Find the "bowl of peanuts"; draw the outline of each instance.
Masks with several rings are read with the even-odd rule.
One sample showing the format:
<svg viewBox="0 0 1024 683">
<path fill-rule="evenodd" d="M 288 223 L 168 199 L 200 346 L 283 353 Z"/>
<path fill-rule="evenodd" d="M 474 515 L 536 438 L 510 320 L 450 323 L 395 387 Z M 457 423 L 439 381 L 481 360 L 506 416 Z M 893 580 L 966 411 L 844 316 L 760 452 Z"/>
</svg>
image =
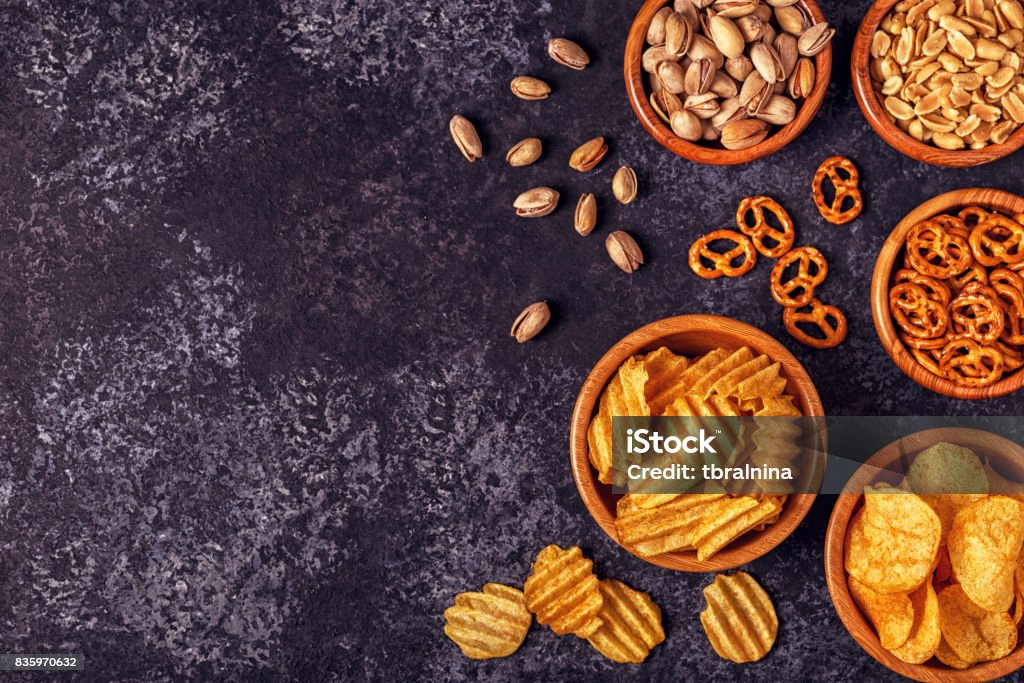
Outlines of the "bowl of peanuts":
<svg viewBox="0 0 1024 683">
<path fill-rule="evenodd" d="M 1021 0 L 879 0 L 868 10 L 855 39 L 851 61 L 852 82 L 858 105 L 871 126 L 887 143 L 909 157 L 938 166 L 965 167 L 981 165 L 1004 157 L 1024 146 L 1024 11 Z"/>
<path fill-rule="evenodd" d="M 1008 395 L 1024 385 L 1024 197 L 998 190 L 976 188 L 951 191 L 930 199 L 909 213 L 892 231 L 879 254 L 872 277 L 871 290 L 872 313 L 878 335 L 890 357 L 904 373 L 929 390 L 958 399 L 980 399 Z"/>
</svg>

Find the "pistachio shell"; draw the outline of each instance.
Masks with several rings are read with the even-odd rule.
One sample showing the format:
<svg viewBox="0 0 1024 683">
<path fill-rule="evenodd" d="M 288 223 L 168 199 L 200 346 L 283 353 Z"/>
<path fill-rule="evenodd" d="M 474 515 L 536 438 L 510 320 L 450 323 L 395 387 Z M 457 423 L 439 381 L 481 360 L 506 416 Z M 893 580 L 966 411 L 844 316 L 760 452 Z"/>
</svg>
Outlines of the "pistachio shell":
<svg viewBox="0 0 1024 683">
<path fill-rule="evenodd" d="M 474 125 L 462 115 L 455 115 L 450 121 L 449 127 L 451 136 L 462 155 L 471 163 L 483 155 L 482 144 Z"/>
<path fill-rule="evenodd" d="M 513 94 L 523 100 L 534 101 L 547 99 L 551 91 L 550 86 L 542 80 L 537 78 L 526 76 L 513 78 L 510 87 Z"/>
<path fill-rule="evenodd" d="M 673 114 L 671 118 L 671 127 L 673 132 L 679 137 L 688 141 L 698 141 L 701 137 L 702 129 L 700 120 L 692 112 L 682 109 Z"/>
<path fill-rule="evenodd" d="M 514 337 L 518 343 L 522 344 L 538 335 L 550 321 L 551 315 L 550 308 L 546 302 L 540 301 L 527 306 L 517 317 L 512 325 L 510 335 Z"/>
<path fill-rule="evenodd" d="M 585 50 L 578 44 L 566 38 L 553 38 L 548 42 L 547 51 L 548 55 L 556 62 L 562 65 L 575 70 L 584 70 L 590 61 L 589 57 Z"/>
<path fill-rule="evenodd" d="M 574 214 L 574 228 L 580 235 L 585 236 L 589 235 L 596 226 L 597 218 L 597 207 L 595 195 L 592 193 L 583 193 L 578 201 Z"/>
<path fill-rule="evenodd" d="M 632 236 L 620 230 L 610 233 L 606 239 L 605 246 L 611 260 L 622 270 L 627 273 L 631 273 L 638 269 L 644 262 L 642 251 Z"/>
<path fill-rule="evenodd" d="M 542 141 L 538 138 L 526 138 L 514 144 L 508 151 L 506 155 L 506 160 L 510 166 L 517 167 L 521 167 L 529 165 L 533 163 L 541 156 L 543 147 Z"/>
<path fill-rule="evenodd" d="M 588 141 L 579 146 L 572 154 L 569 161 L 569 166 L 575 170 L 582 172 L 590 171 L 599 164 L 608 151 L 608 147 L 603 137 L 599 136 Z"/>
<path fill-rule="evenodd" d="M 613 178 L 612 185 L 613 194 L 620 203 L 627 205 L 633 202 L 637 196 L 638 186 L 636 173 L 633 169 L 627 166 L 622 166 L 616 172 Z"/>
<path fill-rule="evenodd" d="M 518 216 L 528 218 L 533 218 L 546 216 L 553 212 L 557 206 L 560 195 L 556 190 L 548 187 L 537 187 L 524 192 L 517 197 L 513 204 Z"/>
<path fill-rule="evenodd" d="M 721 141 L 723 146 L 731 150 L 745 149 L 760 143 L 768 136 L 768 124 L 758 119 L 739 119 L 731 122 L 724 126 L 721 133 Z"/>
</svg>

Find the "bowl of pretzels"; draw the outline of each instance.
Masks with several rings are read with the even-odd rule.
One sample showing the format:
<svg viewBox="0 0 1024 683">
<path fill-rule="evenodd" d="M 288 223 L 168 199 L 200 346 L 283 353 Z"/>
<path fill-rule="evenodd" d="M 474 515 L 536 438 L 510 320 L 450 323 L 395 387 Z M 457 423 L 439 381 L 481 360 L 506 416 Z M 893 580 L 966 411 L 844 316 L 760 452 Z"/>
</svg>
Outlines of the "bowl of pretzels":
<svg viewBox="0 0 1024 683">
<path fill-rule="evenodd" d="M 928 390 L 959 399 L 981 399 L 1007 395 L 1024 385 L 1024 197 L 993 189 L 974 188 L 951 191 L 926 201 L 904 217 L 889 235 L 876 261 L 871 284 L 872 313 L 877 332 L 888 354 L 902 371 Z"/>
</svg>

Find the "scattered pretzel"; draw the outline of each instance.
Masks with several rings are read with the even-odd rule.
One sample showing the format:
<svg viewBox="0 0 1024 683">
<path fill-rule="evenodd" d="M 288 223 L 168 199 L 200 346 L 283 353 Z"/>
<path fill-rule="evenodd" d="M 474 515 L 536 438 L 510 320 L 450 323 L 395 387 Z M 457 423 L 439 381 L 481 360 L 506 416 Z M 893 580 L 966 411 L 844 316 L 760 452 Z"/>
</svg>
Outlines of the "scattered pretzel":
<svg viewBox="0 0 1024 683">
<path fill-rule="evenodd" d="M 740 202 L 736 214 L 736 222 L 740 231 L 750 238 L 758 252 L 767 258 L 780 258 L 792 248 L 795 238 L 794 226 L 791 217 L 777 201 L 767 196 L 746 197 Z M 769 225 L 765 217 L 766 211 L 772 214 L 780 225 L 781 230 Z M 765 238 L 774 242 L 774 246 L 765 245 Z M 753 215 L 754 223 L 750 224 L 747 220 L 749 214 Z"/>
<path fill-rule="evenodd" d="M 706 279 L 715 279 L 723 276 L 730 277 L 738 277 L 750 271 L 756 265 L 757 253 L 751 240 L 743 234 L 730 230 L 721 229 L 713 231 L 697 239 L 690 248 L 688 262 L 691 269 L 699 276 Z M 725 252 L 712 251 L 709 244 L 717 240 L 729 240 L 737 245 Z M 744 260 L 734 266 L 733 261 L 742 256 Z M 704 265 L 705 260 L 712 263 L 713 267 L 709 268 Z"/>
<path fill-rule="evenodd" d="M 860 214 L 863 208 L 863 200 L 859 187 L 859 171 L 849 159 L 839 156 L 832 156 L 823 161 L 817 170 L 812 182 L 812 195 L 816 206 L 824 219 L 832 224 L 844 224 L 850 222 Z M 835 189 L 835 195 L 831 204 L 826 202 L 822 185 L 827 177 Z M 845 210 L 841 209 L 848 197 L 853 204 Z M 840 170 L 848 176 L 844 178 L 840 175 Z"/>
<path fill-rule="evenodd" d="M 772 270 L 770 278 L 770 290 L 773 297 L 783 307 L 800 307 L 808 305 L 813 298 L 815 288 L 825 280 L 828 272 L 828 266 L 824 256 L 815 247 L 803 246 L 789 252 L 780 258 Z M 797 273 L 789 280 L 782 282 L 786 271 L 792 264 L 797 264 Z"/>
<path fill-rule="evenodd" d="M 970 247 L 976 261 L 983 265 L 992 267 L 1004 264 L 1011 265 L 1024 262 L 1024 226 L 1017 222 L 1000 214 L 992 214 L 972 229 L 969 241 Z"/>
<path fill-rule="evenodd" d="M 809 304 L 811 310 L 806 312 L 797 307 L 785 307 L 783 313 L 783 321 L 786 329 L 792 337 L 804 344 L 813 348 L 822 349 L 833 348 L 839 344 L 845 339 L 847 332 L 847 322 L 845 316 L 837 307 L 824 304 L 817 298 L 812 298 Z M 820 331 L 823 337 L 816 337 L 809 334 L 799 327 L 800 324 L 811 324 Z M 835 320 L 834 324 L 830 323 L 829 319 Z"/>
<path fill-rule="evenodd" d="M 959 384 L 975 387 L 987 386 L 999 380 L 1003 374 L 1004 362 L 1002 354 L 995 347 L 983 345 L 972 339 L 962 337 L 951 340 L 939 354 L 939 369 L 948 377 Z"/>
</svg>

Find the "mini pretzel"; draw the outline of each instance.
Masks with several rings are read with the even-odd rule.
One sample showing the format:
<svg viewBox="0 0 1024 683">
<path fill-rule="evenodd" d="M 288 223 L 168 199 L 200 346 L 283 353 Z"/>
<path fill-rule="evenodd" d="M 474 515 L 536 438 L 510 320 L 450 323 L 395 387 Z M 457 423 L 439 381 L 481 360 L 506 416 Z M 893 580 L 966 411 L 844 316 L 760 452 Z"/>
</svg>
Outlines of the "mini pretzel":
<svg viewBox="0 0 1024 683">
<path fill-rule="evenodd" d="M 817 298 L 812 298 L 809 304 L 811 309 L 805 312 L 796 307 L 785 307 L 783 313 L 783 320 L 785 328 L 793 338 L 802 343 L 813 348 L 822 349 L 832 348 L 838 345 L 845 339 L 847 332 L 847 322 L 845 316 L 837 307 L 824 304 Z M 822 338 L 812 336 L 799 327 L 800 324 L 809 324 L 814 326 L 823 334 Z M 833 325 L 829 322 L 830 318 L 835 321 Z"/>
<path fill-rule="evenodd" d="M 1024 294 L 1024 277 L 1011 270 L 1003 268 L 992 270 L 988 275 L 988 281 L 994 288 L 997 285 L 1006 285 L 1014 288 Z"/>
<path fill-rule="evenodd" d="M 789 215 L 777 201 L 768 196 L 747 197 L 741 201 L 736 213 L 736 222 L 740 231 L 750 238 L 758 252 L 769 258 L 779 258 L 792 248 L 795 237 L 793 222 Z M 773 214 L 782 228 L 777 229 L 768 224 L 764 216 L 765 210 Z M 747 220 L 748 214 L 752 214 L 754 221 L 751 225 Z M 774 246 L 765 245 L 765 237 L 773 242 Z"/>
<path fill-rule="evenodd" d="M 895 281 L 898 284 L 904 282 L 912 282 L 917 284 L 923 288 L 927 293 L 929 298 L 940 303 L 944 306 L 948 305 L 952 297 L 952 293 L 948 285 L 941 281 L 931 277 L 923 275 L 912 269 L 902 269 L 896 272 Z"/>
<path fill-rule="evenodd" d="M 992 346 L 983 346 L 973 339 L 959 338 L 949 342 L 940 353 L 939 368 L 945 375 L 958 384 L 975 387 L 987 386 L 999 380 L 1003 374 L 1004 364 L 1003 356 L 998 349 Z"/>
<path fill-rule="evenodd" d="M 961 220 L 968 229 L 972 229 L 987 218 L 990 214 L 986 209 L 976 206 L 971 206 L 963 209 L 958 213 L 957 218 Z"/>
<path fill-rule="evenodd" d="M 792 250 L 780 258 L 772 270 L 770 278 L 770 290 L 774 299 L 783 307 L 800 307 L 808 305 L 813 300 L 815 287 L 824 281 L 828 272 L 827 260 L 815 247 L 804 246 Z M 797 274 L 791 279 L 784 282 L 782 280 L 788 267 L 797 263 Z"/>
<path fill-rule="evenodd" d="M 1014 371 L 1024 366 L 1024 354 L 1020 349 L 1000 341 L 994 345 L 1001 354 L 1004 362 L 1004 371 Z"/>
<path fill-rule="evenodd" d="M 993 213 L 972 229 L 969 242 L 975 259 L 984 266 L 994 266 L 1024 262 L 1024 225 L 997 213 Z"/>
<path fill-rule="evenodd" d="M 946 279 L 964 272 L 971 264 L 972 254 L 968 241 L 958 235 L 946 232 L 941 225 L 932 220 L 926 220 L 914 226 L 908 234 L 906 244 L 906 254 L 908 265 L 920 273 L 939 279 Z"/>
<path fill-rule="evenodd" d="M 690 248 L 688 262 L 691 269 L 699 276 L 706 279 L 715 279 L 723 276 L 730 277 L 738 277 L 750 271 L 756 265 L 757 253 L 753 244 L 749 238 L 735 231 L 722 229 L 713 231 L 697 239 Z M 717 240 L 726 240 L 734 242 L 736 246 L 725 252 L 712 251 L 709 244 Z M 734 266 L 733 261 L 742 256 L 744 260 Z M 709 268 L 704 265 L 705 260 L 712 263 L 713 267 Z"/>
<path fill-rule="evenodd" d="M 1024 291 L 1003 282 L 996 282 L 992 286 L 1004 311 L 1005 319 L 1004 329 L 1000 339 L 1012 345 L 1024 345 Z"/>
<path fill-rule="evenodd" d="M 968 240 L 971 231 L 960 217 L 947 214 L 941 214 L 932 218 L 932 220 L 940 225 L 947 233 L 956 234 Z"/>
<path fill-rule="evenodd" d="M 932 338 L 920 338 L 912 336 L 904 331 L 900 331 L 899 336 L 902 343 L 909 348 L 927 351 L 942 349 L 949 340 L 944 336 Z"/>
<path fill-rule="evenodd" d="M 839 156 L 826 158 L 818 168 L 812 182 L 812 193 L 815 204 L 823 218 L 832 224 L 844 224 L 850 222 L 860 214 L 863 208 L 863 201 L 859 186 L 859 171 L 849 159 Z M 826 202 L 822 185 L 826 177 L 830 180 L 835 190 L 835 197 L 830 205 Z M 846 198 L 852 199 L 852 205 L 846 210 L 841 209 Z M 840 176 L 840 170 L 849 176 L 845 178 Z"/>
<path fill-rule="evenodd" d="M 950 315 L 953 331 L 959 335 L 963 335 L 982 344 L 993 344 L 1002 334 L 1005 327 L 1005 316 L 997 293 L 992 288 L 975 283 L 964 289 L 950 304 Z"/>
<path fill-rule="evenodd" d="M 890 312 L 899 327 L 911 337 L 926 339 L 933 339 L 944 335 L 949 326 L 949 317 L 944 304 L 931 298 L 925 288 L 915 282 L 903 282 L 890 289 Z"/>
<path fill-rule="evenodd" d="M 948 377 L 948 373 L 941 369 L 939 361 L 933 354 L 941 351 L 941 349 L 936 351 L 929 351 L 911 348 L 910 351 L 916 361 L 932 373 L 941 377 Z"/>
<path fill-rule="evenodd" d="M 948 285 L 951 291 L 958 293 L 972 282 L 977 282 L 983 285 L 989 284 L 989 271 L 982 265 L 972 261 L 972 262 L 964 272 L 946 279 L 944 282 Z"/>
</svg>

